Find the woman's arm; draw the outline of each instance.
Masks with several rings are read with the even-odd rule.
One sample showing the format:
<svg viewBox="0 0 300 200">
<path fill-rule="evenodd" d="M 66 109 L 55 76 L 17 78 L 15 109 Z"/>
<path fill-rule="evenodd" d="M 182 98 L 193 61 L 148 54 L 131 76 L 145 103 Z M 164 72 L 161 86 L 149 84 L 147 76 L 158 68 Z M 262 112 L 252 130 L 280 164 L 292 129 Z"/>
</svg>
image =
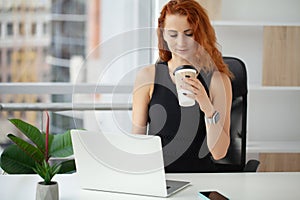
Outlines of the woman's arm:
<svg viewBox="0 0 300 200">
<path fill-rule="evenodd" d="M 185 81 L 192 86 L 186 89 L 193 91 L 193 95 L 187 95 L 192 98 L 193 98 L 199 103 L 200 109 L 204 112 L 206 117 L 211 118 L 216 111 L 220 113 L 220 119 L 216 124 L 212 124 L 206 123 L 207 133 L 207 141 L 208 147 L 213 157 L 217 160 L 222 158 L 226 155 L 230 142 L 230 113 L 231 109 L 232 97 L 231 82 L 228 76 L 222 73 L 218 72 L 214 72 L 209 89 L 210 93 L 210 97 L 208 97 L 204 87 L 198 79 L 194 78 L 189 78 Z"/>
<path fill-rule="evenodd" d="M 132 133 L 137 134 L 146 134 L 147 127 L 148 113 L 148 107 L 152 94 L 154 84 L 154 66 L 151 65 L 140 70 L 137 75 L 134 87 L 133 94 L 132 115 Z"/>
<path fill-rule="evenodd" d="M 212 78 L 210 88 L 210 97 L 212 108 L 210 111 L 205 112 L 206 117 L 212 117 L 215 111 L 218 111 L 220 115 L 220 119 L 216 124 L 212 124 L 206 123 L 207 131 L 207 141 L 208 147 L 213 157 L 217 160 L 222 158 L 226 156 L 227 151 L 230 144 L 230 118 L 232 99 L 232 93 L 231 82 L 228 76 L 224 74 L 219 72 L 215 72 Z"/>
</svg>

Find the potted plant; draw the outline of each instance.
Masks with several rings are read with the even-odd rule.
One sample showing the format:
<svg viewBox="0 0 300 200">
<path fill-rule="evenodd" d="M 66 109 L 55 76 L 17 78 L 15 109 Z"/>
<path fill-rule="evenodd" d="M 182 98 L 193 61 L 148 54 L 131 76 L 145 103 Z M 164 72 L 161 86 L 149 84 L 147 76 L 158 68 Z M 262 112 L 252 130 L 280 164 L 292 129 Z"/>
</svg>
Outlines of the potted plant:
<svg viewBox="0 0 300 200">
<path fill-rule="evenodd" d="M 51 179 L 58 173 L 70 173 L 75 171 L 75 164 L 74 159 L 67 159 L 64 161 L 55 161 L 55 159 L 71 156 L 73 153 L 70 131 L 67 131 L 62 134 L 49 134 L 49 116 L 46 111 L 47 120 L 46 127 L 46 133 L 41 132 L 38 128 L 19 119 L 9 119 L 9 121 L 27 137 L 29 141 L 23 139 L 12 134 L 7 135 L 10 140 L 14 143 L 3 150 L 0 159 L 0 166 L 7 174 L 31 174 L 36 173 L 44 180 L 37 184 L 36 199 L 58 199 L 58 183 Z"/>
</svg>

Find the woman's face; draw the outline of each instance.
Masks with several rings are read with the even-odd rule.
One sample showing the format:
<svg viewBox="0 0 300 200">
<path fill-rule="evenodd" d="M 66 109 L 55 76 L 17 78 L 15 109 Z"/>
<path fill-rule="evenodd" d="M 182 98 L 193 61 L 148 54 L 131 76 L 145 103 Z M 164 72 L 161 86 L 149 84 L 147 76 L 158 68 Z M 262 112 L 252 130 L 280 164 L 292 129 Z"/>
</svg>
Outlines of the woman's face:
<svg viewBox="0 0 300 200">
<path fill-rule="evenodd" d="M 194 39 L 193 31 L 190 25 L 187 20 L 187 17 L 182 15 L 167 15 L 165 21 L 165 26 L 163 34 L 164 39 L 173 55 L 183 57 L 181 58 L 187 59 L 192 55 L 195 53 L 196 47 L 196 43 Z"/>
</svg>

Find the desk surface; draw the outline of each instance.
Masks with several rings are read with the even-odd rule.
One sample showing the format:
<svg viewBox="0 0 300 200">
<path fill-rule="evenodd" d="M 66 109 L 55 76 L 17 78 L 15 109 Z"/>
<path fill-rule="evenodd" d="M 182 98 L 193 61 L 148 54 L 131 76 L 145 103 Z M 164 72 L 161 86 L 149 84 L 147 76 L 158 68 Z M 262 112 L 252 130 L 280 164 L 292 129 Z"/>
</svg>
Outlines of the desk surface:
<svg viewBox="0 0 300 200">
<path fill-rule="evenodd" d="M 187 200 L 191 199 L 195 200 L 200 199 L 197 195 L 197 191 L 212 190 L 216 190 L 227 196 L 232 200 L 265 199 L 270 199 L 274 200 L 279 199 L 300 199 L 300 172 L 292 172 L 288 173 L 234 173 L 218 174 L 220 173 L 209 174 L 205 173 L 201 174 L 167 174 L 167 178 L 172 179 L 192 181 L 192 185 L 175 194 L 167 199 Z M 139 200 L 143 199 L 148 200 L 155 199 L 153 200 L 166 199 L 164 198 L 152 197 L 133 195 L 113 193 L 97 191 L 90 191 L 80 189 L 78 178 L 76 174 L 72 174 L 70 175 L 56 175 L 54 179 L 59 182 L 60 200 L 92 200 L 96 199 L 115 200 Z M 16 200 L 20 199 L 24 200 L 35 199 L 35 195 L 36 183 L 41 180 L 37 175 L 0 175 L 0 199 L 5 200 Z"/>
</svg>

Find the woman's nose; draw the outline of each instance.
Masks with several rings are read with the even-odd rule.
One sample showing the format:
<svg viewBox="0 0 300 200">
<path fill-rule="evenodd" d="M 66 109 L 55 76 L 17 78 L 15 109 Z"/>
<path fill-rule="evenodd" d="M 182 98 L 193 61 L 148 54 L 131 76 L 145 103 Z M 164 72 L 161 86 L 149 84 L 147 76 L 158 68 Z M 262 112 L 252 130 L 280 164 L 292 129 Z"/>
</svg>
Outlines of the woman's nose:
<svg viewBox="0 0 300 200">
<path fill-rule="evenodd" d="M 187 37 L 183 34 L 178 34 L 177 41 L 177 45 L 180 46 L 186 46 L 187 42 Z"/>
</svg>

